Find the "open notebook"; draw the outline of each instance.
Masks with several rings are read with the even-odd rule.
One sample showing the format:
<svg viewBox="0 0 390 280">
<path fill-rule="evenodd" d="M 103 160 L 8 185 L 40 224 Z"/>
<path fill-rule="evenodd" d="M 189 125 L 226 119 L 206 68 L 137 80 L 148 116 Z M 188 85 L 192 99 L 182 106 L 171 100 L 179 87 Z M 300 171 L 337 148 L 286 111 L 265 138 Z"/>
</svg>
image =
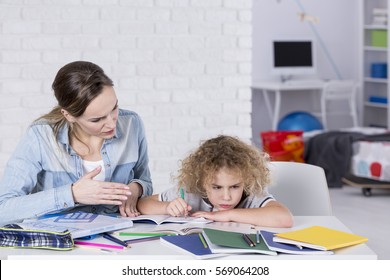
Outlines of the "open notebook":
<svg viewBox="0 0 390 280">
<path fill-rule="evenodd" d="M 208 220 L 204 218 L 190 217 L 175 217 L 168 215 L 141 215 L 137 217 L 131 218 L 134 222 L 138 222 L 151 223 L 159 225 L 169 223 L 177 223 L 181 224 L 190 223 L 204 224 L 212 222 L 211 220 Z"/>
</svg>

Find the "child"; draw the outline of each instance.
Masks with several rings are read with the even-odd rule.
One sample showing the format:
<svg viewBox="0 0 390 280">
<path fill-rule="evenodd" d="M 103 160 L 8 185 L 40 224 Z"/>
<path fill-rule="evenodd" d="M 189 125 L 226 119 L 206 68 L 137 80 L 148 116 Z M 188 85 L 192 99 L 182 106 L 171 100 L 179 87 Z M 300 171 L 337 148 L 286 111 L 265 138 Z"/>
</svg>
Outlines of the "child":
<svg viewBox="0 0 390 280">
<path fill-rule="evenodd" d="M 168 214 L 174 216 L 190 215 L 194 217 L 203 217 L 214 221 L 225 222 L 240 222 L 259 226 L 278 227 L 291 227 L 293 222 L 291 213 L 285 206 L 275 200 L 267 191 L 265 187 L 269 182 L 268 156 L 262 153 L 255 148 L 233 137 L 227 136 L 220 136 L 205 141 L 199 148 L 182 161 L 182 166 L 177 177 L 178 187 L 172 188 L 161 193 L 140 199 L 138 203 L 138 210 L 143 214 Z"/>
</svg>

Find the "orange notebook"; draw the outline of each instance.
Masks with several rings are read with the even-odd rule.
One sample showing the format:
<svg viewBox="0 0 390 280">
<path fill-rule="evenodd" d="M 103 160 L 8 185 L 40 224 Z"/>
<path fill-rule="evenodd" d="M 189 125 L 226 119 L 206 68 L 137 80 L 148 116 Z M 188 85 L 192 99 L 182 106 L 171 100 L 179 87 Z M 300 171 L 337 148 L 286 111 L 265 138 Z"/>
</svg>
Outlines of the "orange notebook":
<svg viewBox="0 0 390 280">
<path fill-rule="evenodd" d="M 345 232 L 324 227 L 320 226 L 313 226 L 310 227 L 294 231 L 287 232 L 275 234 L 273 241 L 283 243 L 298 245 L 299 246 L 311 248 L 319 250 L 332 250 L 336 249 L 350 246 L 363 243 L 369 240 L 365 237 Z"/>
</svg>

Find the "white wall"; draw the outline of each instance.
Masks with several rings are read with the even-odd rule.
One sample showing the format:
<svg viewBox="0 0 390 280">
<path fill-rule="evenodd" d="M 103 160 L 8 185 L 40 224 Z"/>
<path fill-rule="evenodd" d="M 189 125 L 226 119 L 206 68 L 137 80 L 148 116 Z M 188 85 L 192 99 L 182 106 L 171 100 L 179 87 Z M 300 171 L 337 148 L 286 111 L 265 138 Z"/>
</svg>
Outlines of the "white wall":
<svg viewBox="0 0 390 280">
<path fill-rule="evenodd" d="M 46 1 L 1 0 L 0 7 L 0 176 L 3 171 L 6 162 L 26 128 L 36 117 L 50 110 L 55 103 L 51 89 L 51 83 L 57 71 L 62 65 L 75 60 L 90 60 L 102 66 L 115 83 L 120 106 L 138 112 L 145 122 L 150 154 L 150 165 L 156 193 L 170 185 L 170 174 L 176 170 L 178 162 L 189 150 L 198 146 L 200 140 L 223 133 L 236 135 L 249 141 L 251 137 L 251 71 L 252 40 L 251 36 L 252 0 L 86 0 Z"/>
<path fill-rule="evenodd" d="M 315 28 L 344 79 L 358 79 L 359 60 L 359 33 L 358 26 L 359 20 L 358 7 L 359 1 L 351 0 L 329 0 L 325 1 L 303 0 L 267 0 L 263 1 L 254 1 L 253 10 L 253 80 L 260 80 L 277 79 L 270 74 L 271 64 L 271 40 L 275 38 L 292 37 L 301 38 L 316 37 L 308 22 L 302 22 L 297 15 L 303 7 L 307 14 L 319 18 L 319 23 L 315 24 Z M 291 111 L 303 110 L 310 111 L 319 111 L 319 101 L 318 97 L 304 93 L 295 93 L 288 96 L 284 95 L 282 100 L 281 117 Z M 253 112 L 252 117 L 253 141 L 259 145 L 259 132 L 271 129 L 271 125 L 262 96 L 259 91 L 254 91 L 252 100 Z M 324 79 L 335 79 L 337 76 L 320 45 L 317 47 L 318 69 L 318 77 Z M 351 121 L 347 118 L 329 118 L 329 128 L 338 128 L 351 125 Z"/>
</svg>

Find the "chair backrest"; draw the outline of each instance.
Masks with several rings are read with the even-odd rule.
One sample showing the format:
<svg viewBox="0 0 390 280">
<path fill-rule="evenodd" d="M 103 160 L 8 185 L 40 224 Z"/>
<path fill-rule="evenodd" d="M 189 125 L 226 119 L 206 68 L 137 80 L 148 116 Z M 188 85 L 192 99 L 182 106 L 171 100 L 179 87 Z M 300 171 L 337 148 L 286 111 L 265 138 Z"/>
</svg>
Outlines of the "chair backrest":
<svg viewBox="0 0 390 280">
<path fill-rule="evenodd" d="M 324 89 L 324 95 L 325 99 L 329 100 L 332 99 L 354 99 L 356 98 L 357 90 L 357 82 L 356 82 L 352 80 L 333 80 L 326 83 L 325 82 Z"/>
<path fill-rule="evenodd" d="M 332 115 L 344 115 L 346 114 L 352 117 L 353 126 L 356 127 L 358 126 L 358 120 L 357 111 L 356 100 L 358 89 L 358 83 L 353 80 L 332 80 L 325 83 L 322 93 L 321 100 L 321 116 L 324 128 L 327 128 L 327 117 L 326 119 L 327 111 L 327 101 L 338 100 L 347 101 L 349 108 L 349 112 L 344 109 L 336 111 L 334 109 L 329 113 Z"/>
<path fill-rule="evenodd" d="M 329 192 L 324 170 L 320 167 L 308 164 L 295 162 L 277 162 L 275 161 L 270 163 L 271 179 L 271 183 L 267 190 L 275 197 L 275 199 L 288 207 L 294 216 L 327 216 L 332 214 Z"/>
</svg>

